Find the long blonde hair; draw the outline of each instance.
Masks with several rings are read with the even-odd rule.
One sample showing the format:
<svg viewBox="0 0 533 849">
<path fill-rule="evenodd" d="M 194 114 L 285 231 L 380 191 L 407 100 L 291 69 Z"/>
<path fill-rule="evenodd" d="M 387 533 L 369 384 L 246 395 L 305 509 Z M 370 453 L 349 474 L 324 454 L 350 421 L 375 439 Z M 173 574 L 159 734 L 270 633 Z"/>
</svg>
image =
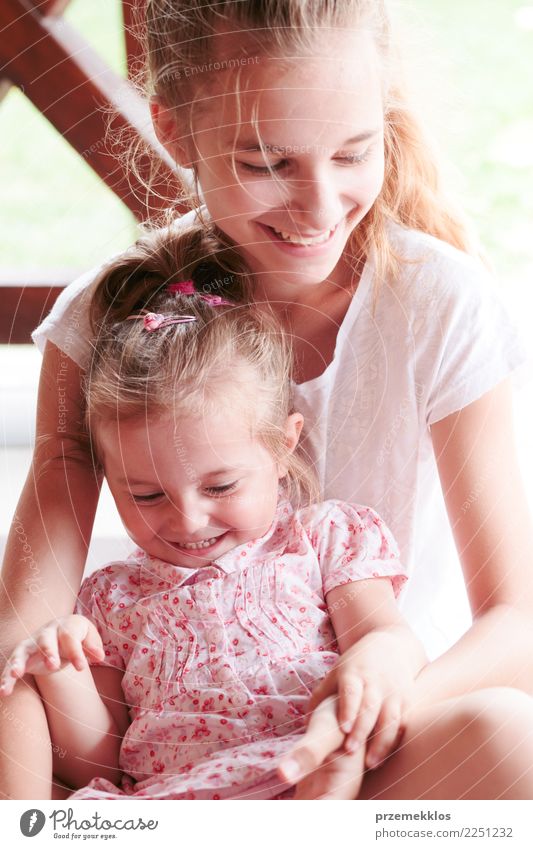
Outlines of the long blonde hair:
<svg viewBox="0 0 533 849">
<path fill-rule="evenodd" d="M 245 293 L 249 275 L 239 255 L 217 244 L 216 235 L 199 223 L 177 232 L 163 231 L 139 242 L 105 268 L 95 282 L 90 315 L 93 334 L 93 352 L 84 384 L 87 427 L 98 457 L 98 423 L 111 420 L 153 421 L 168 414 L 178 421 L 182 416 L 208 416 L 230 410 L 245 415 L 253 434 L 262 442 L 276 460 L 287 465 L 286 489 L 293 503 L 299 505 L 317 500 L 319 493 L 311 463 L 302 445 L 289 455 L 285 442 L 285 426 L 292 409 L 292 360 L 290 342 L 272 312 L 247 303 Z M 170 316 L 192 316 L 194 320 L 146 331 L 142 318 L 130 320 L 131 315 L 141 316 L 149 312 Z M 190 279 L 196 288 L 193 294 L 174 293 L 168 285 Z M 204 295 L 231 297 L 231 305 L 213 305 Z"/>
<path fill-rule="evenodd" d="M 193 109 L 199 109 L 202 91 L 207 90 L 213 73 L 227 67 L 240 69 L 257 55 L 311 55 L 321 30 L 343 28 L 357 32 L 364 30 L 371 34 L 382 64 L 385 123 L 385 177 L 382 191 L 370 211 L 355 229 L 347 246 L 347 256 L 356 266 L 370 254 L 375 258 L 377 280 L 396 274 L 401 258 L 394 253 L 388 233 L 389 221 L 433 235 L 462 250 L 474 251 L 475 245 L 466 220 L 443 190 L 437 153 L 429 142 L 410 102 L 400 53 L 395 41 L 385 0 L 216 0 L 148 0 L 144 32 L 146 59 L 144 86 L 148 94 L 157 96 L 169 107 L 176 110 L 177 125 L 186 127 L 192 123 Z M 217 52 L 217 35 L 229 31 L 243 33 L 234 57 L 221 59 Z M 184 186 L 184 196 L 194 206 L 196 195 Z"/>
</svg>

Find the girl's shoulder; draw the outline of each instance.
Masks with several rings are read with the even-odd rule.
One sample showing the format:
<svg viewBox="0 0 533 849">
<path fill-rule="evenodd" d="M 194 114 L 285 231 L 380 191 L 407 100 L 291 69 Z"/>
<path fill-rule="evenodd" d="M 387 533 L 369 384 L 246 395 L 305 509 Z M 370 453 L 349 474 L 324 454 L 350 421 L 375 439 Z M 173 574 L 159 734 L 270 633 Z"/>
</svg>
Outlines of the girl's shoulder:
<svg viewBox="0 0 533 849">
<path fill-rule="evenodd" d="M 494 291 L 495 280 L 492 272 L 479 256 L 467 253 L 436 237 L 424 232 L 407 228 L 391 222 L 388 227 L 389 243 L 395 256 L 399 261 L 399 276 L 393 281 L 386 281 L 393 290 L 408 298 L 410 292 L 417 298 L 422 291 L 438 300 L 460 298 L 475 298 Z"/>
<path fill-rule="evenodd" d="M 117 605 L 122 611 L 127 606 L 134 604 L 140 595 L 140 583 L 141 561 L 138 557 L 132 556 L 124 561 L 114 561 L 88 575 L 82 583 L 78 596 L 78 604 L 85 604 L 90 610 L 93 606 L 104 607 L 108 610 Z"/>
<path fill-rule="evenodd" d="M 398 546 L 390 530 L 374 509 L 363 505 L 331 499 L 311 506 L 295 511 L 315 552 L 322 573 L 324 589 L 326 593 L 338 586 L 357 580 L 379 577 L 391 577 L 394 591 L 397 595 L 408 577 L 401 562 Z"/>
<path fill-rule="evenodd" d="M 294 516 L 295 520 L 305 527 L 309 536 L 314 538 L 344 535 L 351 538 L 359 537 L 362 541 L 365 537 L 376 535 L 390 539 L 394 546 L 391 534 L 384 521 L 375 510 L 367 506 L 337 499 L 329 499 L 324 501 L 305 506 L 295 511 Z"/>
</svg>

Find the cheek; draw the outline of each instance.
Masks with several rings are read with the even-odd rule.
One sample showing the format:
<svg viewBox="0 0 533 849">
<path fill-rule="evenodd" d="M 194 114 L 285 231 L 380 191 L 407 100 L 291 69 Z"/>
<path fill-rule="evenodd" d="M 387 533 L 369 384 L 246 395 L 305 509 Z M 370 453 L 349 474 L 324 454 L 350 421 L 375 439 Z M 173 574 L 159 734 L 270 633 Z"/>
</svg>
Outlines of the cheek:
<svg viewBox="0 0 533 849">
<path fill-rule="evenodd" d="M 144 542 L 151 540 L 157 531 L 156 519 L 155 515 L 141 511 L 134 504 L 129 504 L 121 507 L 117 504 L 122 521 L 130 536 L 142 547 Z"/>
</svg>

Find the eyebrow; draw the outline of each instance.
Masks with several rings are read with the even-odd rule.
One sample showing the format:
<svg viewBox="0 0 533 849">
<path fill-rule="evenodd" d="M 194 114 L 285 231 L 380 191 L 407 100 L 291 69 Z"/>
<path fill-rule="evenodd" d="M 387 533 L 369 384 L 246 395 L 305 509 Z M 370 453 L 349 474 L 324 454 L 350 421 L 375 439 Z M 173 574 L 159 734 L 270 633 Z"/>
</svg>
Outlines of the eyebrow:
<svg viewBox="0 0 533 849">
<path fill-rule="evenodd" d="M 136 479 L 130 479 L 122 477 L 117 479 L 118 484 L 132 486 L 149 486 L 162 488 L 160 482 L 152 480 L 151 481 Z M 205 473 L 202 477 L 204 479 L 224 476 L 235 472 L 242 471 L 242 467 L 228 467 Z"/>
<path fill-rule="evenodd" d="M 256 138 L 247 138 L 237 143 L 239 152 L 261 152 L 262 149 L 279 154 L 293 153 L 301 148 L 307 149 L 314 145 L 293 145 L 285 147 L 267 142 L 264 142 L 262 147 L 258 142 Z M 364 131 L 348 139 L 336 149 L 341 149 L 349 145 L 359 143 L 367 140 L 378 134 L 379 129 Z"/>
</svg>

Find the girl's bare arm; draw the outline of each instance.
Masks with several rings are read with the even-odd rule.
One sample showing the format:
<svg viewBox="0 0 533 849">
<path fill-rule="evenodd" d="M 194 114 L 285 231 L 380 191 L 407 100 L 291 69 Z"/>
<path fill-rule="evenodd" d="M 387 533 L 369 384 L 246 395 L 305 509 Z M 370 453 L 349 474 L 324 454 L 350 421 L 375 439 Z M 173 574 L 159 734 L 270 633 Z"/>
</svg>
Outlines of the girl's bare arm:
<svg viewBox="0 0 533 849">
<path fill-rule="evenodd" d="M 78 670 L 70 665 L 60 671 L 48 676 L 35 676 L 46 711 L 52 743 L 64 753 L 54 772 L 63 781 L 74 788 L 84 787 L 95 775 L 104 778 L 117 785 L 120 779 L 119 754 L 123 735 L 129 724 L 127 708 L 124 701 L 121 685 L 123 671 L 106 667 L 88 667 Z"/>
<path fill-rule="evenodd" d="M 30 634 L 46 621 L 71 612 L 81 581 L 97 504 L 101 480 L 95 472 L 86 441 L 82 438 L 83 403 L 80 383 L 82 374 L 81 369 L 52 343 L 48 342 L 44 354 L 39 386 L 36 443 L 31 467 L 16 510 L 5 552 L 0 589 L 0 666 L 17 642 Z"/>
<path fill-rule="evenodd" d="M 506 381 L 472 404 L 432 426 L 432 437 L 448 513 L 461 561 L 473 617 L 473 624 L 463 637 L 443 655 L 423 669 L 417 680 L 415 702 L 435 701 L 490 686 L 512 686 L 533 694 L 533 526 L 522 481 L 515 445 L 510 382 Z"/>
</svg>

